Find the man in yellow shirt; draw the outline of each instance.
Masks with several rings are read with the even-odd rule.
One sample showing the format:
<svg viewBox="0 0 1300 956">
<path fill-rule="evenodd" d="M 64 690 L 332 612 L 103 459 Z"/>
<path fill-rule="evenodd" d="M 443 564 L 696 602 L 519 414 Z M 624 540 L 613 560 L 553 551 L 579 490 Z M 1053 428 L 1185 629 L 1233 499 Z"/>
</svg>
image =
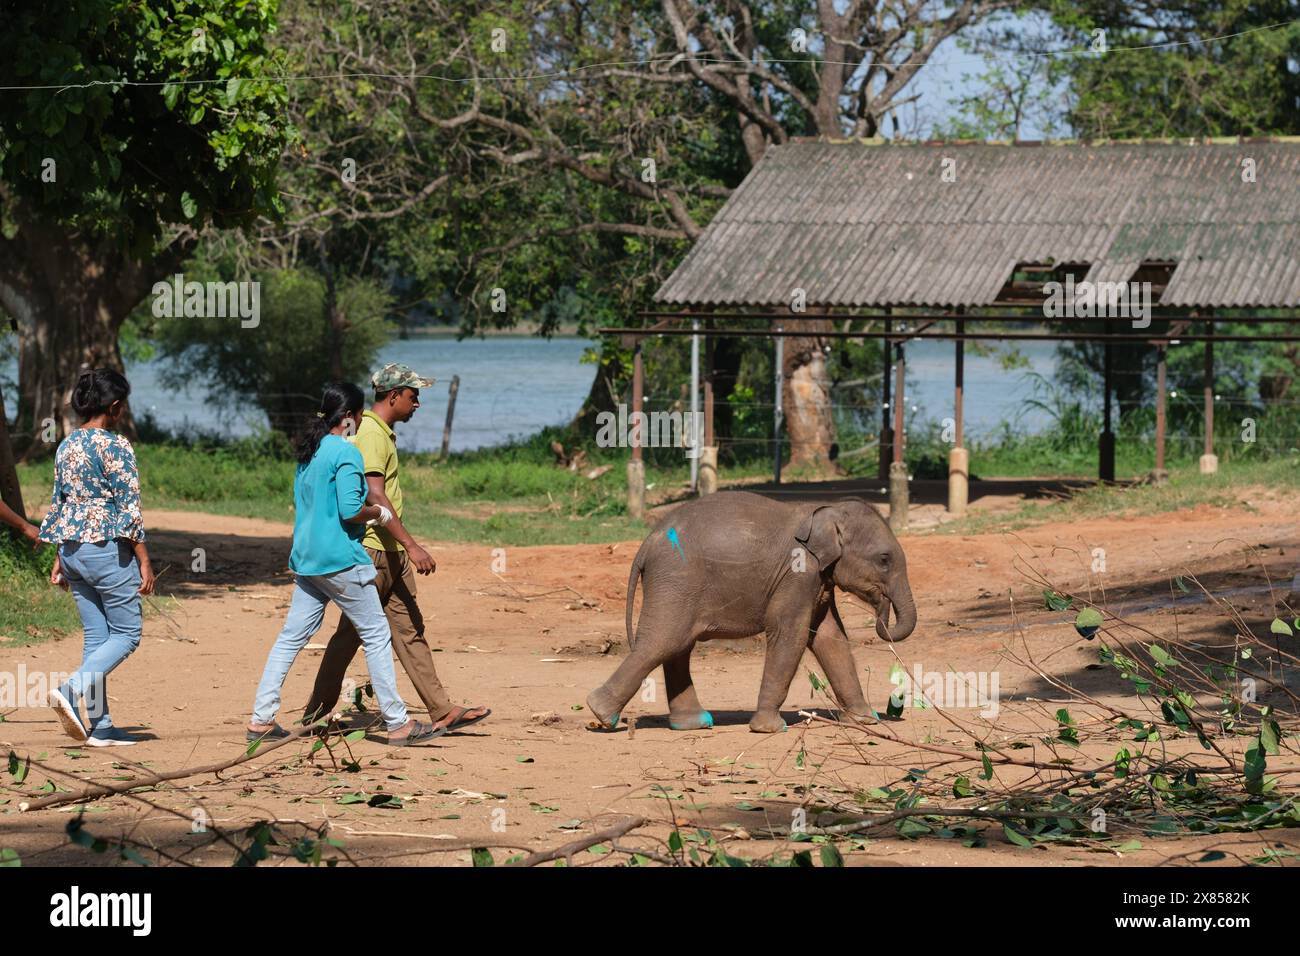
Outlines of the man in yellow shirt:
<svg viewBox="0 0 1300 956">
<path fill-rule="evenodd" d="M 371 377 L 376 401 L 363 415 L 353 440 L 361 453 L 368 490 L 367 503 L 381 506 L 392 515 L 383 525 L 371 525 L 362 542 L 377 568 L 376 586 L 391 629 L 393 647 L 433 721 L 435 736 L 476 723 L 491 714 L 488 708 L 453 706 L 439 679 L 424 634 L 424 621 L 416 600 L 416 574 L 427 575 L 436 571 L 435 560 L 411 536 L 402 523 L 403 503 L 394 424 L 409 421 L 419 406 L 419 389 L 434 384 L 403 365 L 389 363 Z M 309 721 L 329 713 L 337 703 L 347 669 L 360 646 L 359 635 L 345 616 L 327 645 L 305 713 Z"/>
</svg>

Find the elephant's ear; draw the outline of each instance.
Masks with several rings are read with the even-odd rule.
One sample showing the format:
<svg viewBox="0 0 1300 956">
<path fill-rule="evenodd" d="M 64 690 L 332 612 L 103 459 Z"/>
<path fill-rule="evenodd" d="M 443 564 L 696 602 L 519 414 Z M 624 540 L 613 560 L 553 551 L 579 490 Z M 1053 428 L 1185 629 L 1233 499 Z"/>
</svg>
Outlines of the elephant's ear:
<svg viewBox="0 0 1300 956">
<path fill-rule="evenodd" d="M 814 509 L 805 519 L 796 535 L 796 540 L 810 552 L 817 560 L 822 569 L 828 569 L 842 555 L 842 537 L 841 524 L 844 516 L 838 509 L 829 505 L 823 505 Z"/>
</svg>

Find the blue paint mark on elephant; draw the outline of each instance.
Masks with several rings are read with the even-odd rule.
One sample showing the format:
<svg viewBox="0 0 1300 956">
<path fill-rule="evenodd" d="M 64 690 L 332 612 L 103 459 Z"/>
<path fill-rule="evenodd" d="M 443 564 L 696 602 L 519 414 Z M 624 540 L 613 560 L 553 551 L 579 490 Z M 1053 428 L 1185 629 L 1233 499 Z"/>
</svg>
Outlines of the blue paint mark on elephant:
<svg viewBox="0 0 1300 956">
<path fill-rule="evenodd" d="M 675 527 L 670 527 L 666 533 L 666 537 L 670 544 L 679 554 L 684 561 L 687 560 L 680 542 L 678 533 Z"/>
</svg>

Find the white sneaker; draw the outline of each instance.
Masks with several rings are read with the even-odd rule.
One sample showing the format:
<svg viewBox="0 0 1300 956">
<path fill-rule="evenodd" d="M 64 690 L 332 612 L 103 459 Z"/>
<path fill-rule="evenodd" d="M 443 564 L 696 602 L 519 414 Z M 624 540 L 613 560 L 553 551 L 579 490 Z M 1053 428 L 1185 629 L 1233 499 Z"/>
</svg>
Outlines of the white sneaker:
<svg viewBox="0 0 1300 956">
<path fill-rule="evenodd" d="M 139 743 L 139 738 L 134 737 L 116 728 L 112 728 L 104 733 L 91 733 L 85 741 L 88 746 L 97 747 L 130 746 Z"/>
<path fill-rule="evenodd" d="M 75 740 L 82 742 L 86 741 L 88 737 L 87 731 L 82 723 L 76 707 L 59 689 L 55 689 L 50 692 L 50 705 L 55 711 L 66 733 Z"/>
</svg>

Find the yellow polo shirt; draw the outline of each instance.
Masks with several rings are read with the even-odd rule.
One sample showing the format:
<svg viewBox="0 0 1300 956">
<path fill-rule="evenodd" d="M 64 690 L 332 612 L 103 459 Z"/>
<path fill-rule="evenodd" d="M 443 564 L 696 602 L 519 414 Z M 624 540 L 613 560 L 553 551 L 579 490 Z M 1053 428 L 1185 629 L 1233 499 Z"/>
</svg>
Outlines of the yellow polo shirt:
<svg viewBox="0 0 1300 956">
<path fill-rule="evenodd" d="M 394 431 L 370 410 L 365 410 L 355 435 L 351 439 L 361 453 L 364 473 L 368 475 L 383 475 L 386 494 L 393 507 L 395 516 L 401 519 L 403 504 L 402 493 L 398 477 L 398 459 Z M 404 551 L 403 546 L 386 530 L 377 525 L 368 528 L 362 542 L 364 547 L 377 550 L 394 551 Z"/>
</svg>

